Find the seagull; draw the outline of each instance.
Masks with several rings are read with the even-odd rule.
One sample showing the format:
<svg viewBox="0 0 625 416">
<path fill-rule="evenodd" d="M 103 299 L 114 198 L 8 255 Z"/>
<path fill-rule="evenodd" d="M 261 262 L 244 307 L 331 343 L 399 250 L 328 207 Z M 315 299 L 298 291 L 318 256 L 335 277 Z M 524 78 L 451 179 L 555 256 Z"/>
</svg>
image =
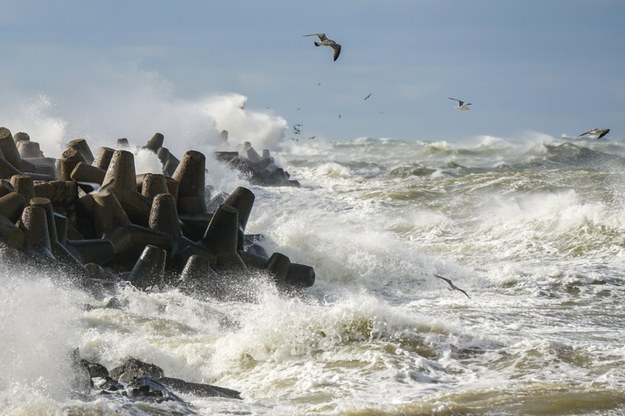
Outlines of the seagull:
<svg viewBox="0 0 625 416">
<path fill-rule="evenodd" d="M 457 290 L 461 292 L 467 296 L 470 300 L 470 296 L 467 293 L 467 292 L 453 284 L 453 282 L 449 279 L 436 274 L 434 274 L 434 276 L 441 279 L 445 281 L 449 284 L 451 288 L 448 290 Z"/>
<path fill-rule="evenodd" d="M 337 60 L 340 54 L 341 50 L 341 45 L 336 43 L 334 40 L 328 39 L 324 33 L 316 33 L 312 34 L 304 35 L 304 37 L 315 36 L 319 36 L 320 42 L 314 41 L 314 45 L 318 47 L 323 45 L 332 47 L 334 51 L 333 57 L 333 61 Z"/>
<path fill-rule="evenodd" d="M 372 94 L 373 93 L 369 93 L 366 97 L 365 96 L 363 100 L 367 100 Z"/>
<path fill-rule="evenodd" d="M 578 137 L 588 135 L 597 136 L 594 138 L 598 139 L 602 138 L 610 132 L 610 129 L 604 129 L 594 128 L 579 135 Z"/>
<path fill-rule="evenodd" d="M 470 109 L 469 106 L 473 104 L 469 103 L 468 103 L 458 99 L 449 97 L 447 97 L 451 100 L 457 101 L 458 103 L 457 107 L 456 108 L 462 111 L 465 111 Z"/>
</svg>

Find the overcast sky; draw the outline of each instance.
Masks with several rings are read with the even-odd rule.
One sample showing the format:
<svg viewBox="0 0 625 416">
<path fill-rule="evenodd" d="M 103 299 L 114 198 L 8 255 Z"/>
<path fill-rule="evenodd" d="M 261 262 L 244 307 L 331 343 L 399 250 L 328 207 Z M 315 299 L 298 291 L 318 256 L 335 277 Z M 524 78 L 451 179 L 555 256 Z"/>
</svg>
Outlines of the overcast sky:
<svg viewBox="0 0 625 416">
<path fill-rule="evenodd" d="M 611 137 L 625 138 L 625 0 L 321 0 L 317 1 L 255 0 L 94 0 L 18 1 L 0 0 L 0 67 L 1 111 L 12 116 L 0 122 L 34 119 L 38 110 L 72 128 L 102 130 L 104 124 L 117 124 L 104 134 L 123 136 L 124 130 L 136 132 L 138 123 L 147 133 L 167 129 L 167 114 L 174 113 L 180 130 L 188 107 L 203 105 L 210 97 L 234 94 L 247 97 L 246 110 L 279 126 L 284 118 L 286 139 L 293 134 L 291 126 L 301 122 L 304 133 L 339 140 L 364 136 L 432 140 L 458 140 L 479 135 L 513 137 L 529 130 L 556 136 L 577 134 L 594 127 L 612 128 Z M 314 39 L 303 35 L 322 31 L 343 46 L 340 58 L 333 63 L 331 48 L 313 46 Z M 473 102 L 471 111 L 459 112 L 448 96 Z M 26 105 L 43 98 L 49 104 L 43 111 Z M 19 117 L 19 111 L 30 112 L 30 118 Z"/>
</svg>

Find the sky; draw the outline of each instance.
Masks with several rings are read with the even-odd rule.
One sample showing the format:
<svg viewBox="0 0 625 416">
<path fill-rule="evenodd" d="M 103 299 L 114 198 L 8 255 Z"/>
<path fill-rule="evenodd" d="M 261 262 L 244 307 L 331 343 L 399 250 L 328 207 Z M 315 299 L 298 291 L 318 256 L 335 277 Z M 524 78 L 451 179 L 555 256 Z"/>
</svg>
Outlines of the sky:
<svg viewBox="0 0 625 416">
<path fill-rule="evenodd" d="M 34 132 L 41 137 L 127 137 L 141 141 L 159 130 L 169 137 L 210 136 L 225 127 L 235 136 L 263 140 L 270 146 L 294 136 L 293 125 L 301 125 L 301 134 L 343 141 L 360 137 L 460 141 L 478 136 L 521 137 L 529 131 L 554 136 L 574 136 L 592 128 L 611 128 L 610 136 L 625 139 L 625 0 L 320 0 L 316 1 L 240 0 L 55 0 L 0 0 L 0 113 L 5 115 L 0 124 L 14 131 Z M 341 56 L 333 63 L 331 48 L 313 46 L 314 38 L 302 35 L 321 32 L 342 45 Z M 459 112 L 449 96 L 473 103 L 470 111 Z"/>
</svg>

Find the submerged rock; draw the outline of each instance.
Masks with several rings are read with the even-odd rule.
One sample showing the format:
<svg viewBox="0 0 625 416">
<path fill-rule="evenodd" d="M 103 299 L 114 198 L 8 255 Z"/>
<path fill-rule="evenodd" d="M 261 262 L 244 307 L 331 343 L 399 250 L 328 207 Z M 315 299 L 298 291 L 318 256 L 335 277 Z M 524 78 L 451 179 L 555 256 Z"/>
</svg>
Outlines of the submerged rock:
<svg viewBox="0 0 625 416">
<path fill-rule="evenodd" d="M 160 402 L 172 400 L 186 405 L 185 401 L 176 394 L 186 394 L 201 397 L 217 397 L 242 400 L 241 393 L 236 390 L 207 384 L 190 382 L 177 378 L 165 377 L 163 371 L 159 366 L 141 361 L 130 357 L 126 362 L 110 371 L 100 364 L 87 361 L 78 357 L 78 351 L 74 350 L 72 354 L 74 365 L 74 390 L 84 395 L 94 389 L 93 393 L 104 395 L 117 395 L 131 398 L 135 400 Z"/>
<path fill-rule="evenodd" d="M 159 367 L 153 364 L 146 363 L 130 357 L 124 364 L 115 368 L 110 371 L 110 377 L 119 382 L 129 383 L 136 378 L 148 377 L 158 379 L 164 376 L 164 371 Z"/>
</svg>

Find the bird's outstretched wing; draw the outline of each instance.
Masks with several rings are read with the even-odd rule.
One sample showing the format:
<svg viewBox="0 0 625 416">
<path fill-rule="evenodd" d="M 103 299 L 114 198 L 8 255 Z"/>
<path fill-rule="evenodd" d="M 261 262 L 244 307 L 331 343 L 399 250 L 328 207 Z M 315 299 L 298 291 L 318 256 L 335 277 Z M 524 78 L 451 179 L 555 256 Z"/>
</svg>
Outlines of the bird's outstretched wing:
<svg viewBox="0 0 625 416">
<path fill-rule="evenodd" d="M 471 105 L 471 103 L 468 103 L 462 100 L 455 98 L 447 97 L 451 100 L 457 101 L 458 102 L 458 106 L 461 107 Z"/>
<path fill-rule="evenodd" d="M 341 52 L 341 45 L 334 43 L 334 45 L 331 45 L 334 51 L 333 57 L 333 61 L 336 61 L 338 58 Z"/>
<path fill-rule="evenodd" d="M 322 41 L 327 40 L 325 33 L 312 33 L 314 34 L 310 34 L 304 35 L 304 37 L 317 36 Z"/>
</svg>

